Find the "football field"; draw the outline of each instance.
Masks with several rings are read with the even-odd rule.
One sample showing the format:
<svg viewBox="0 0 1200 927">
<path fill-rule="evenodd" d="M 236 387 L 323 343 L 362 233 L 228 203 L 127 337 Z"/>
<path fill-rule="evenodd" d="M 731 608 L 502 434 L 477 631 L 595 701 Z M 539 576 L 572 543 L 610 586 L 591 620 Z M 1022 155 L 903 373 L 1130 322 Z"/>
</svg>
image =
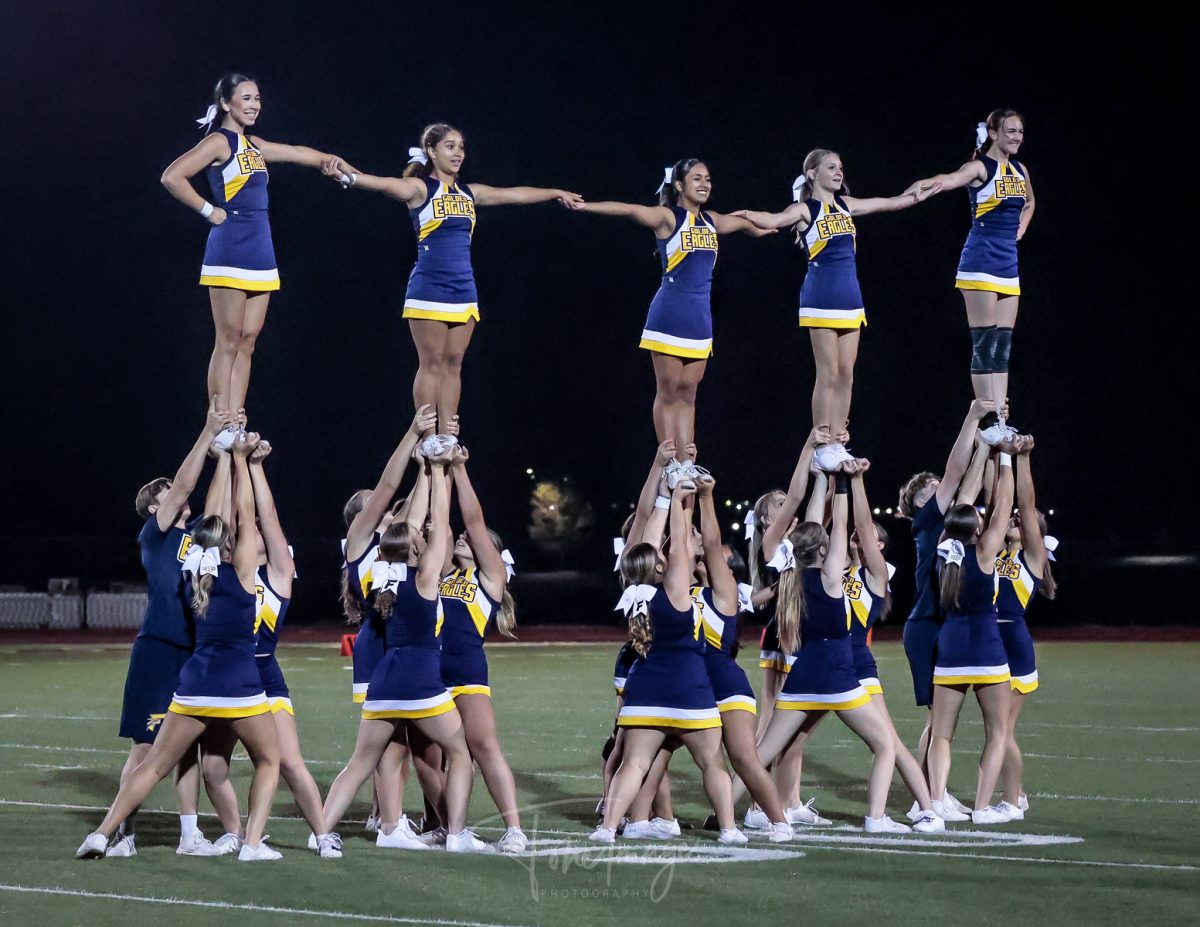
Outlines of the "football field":
<svg viewBox="0 0 1200 927">
<path fill-rule="evenodd" d="M 944 835 L 868 836 L 861 831 L 869 753 L 842 724 L 828 718 L 810 741 L 802 793 L 835 822 L 833 828 L 798 830 L 796 843 L 725 848 L 697 826 L 707 812 L 695 768 L 683 752 L 672 763 L 673 794 L 684 837 L 670 842 L 621 841 L 607 849 L 587 843 L 600 790 L 599 752 L 613 721 L 612 666 L 616 644 L 492 646 L 489 656 L 500 737 L 516 777 L 531 850 L 519 858 L 378 850 L 362 828 L 371 800 L 367 786 L 341 828 L 346 858 L 324 862 L 303 848 L 308 831 L 282 782 L 268 831 L 284 860 L 253 865 L 175 855 L 178 827 L 169 783 L 156 787 L 139 819 L 136 858 L 78 863 L 72 854 L 111 801 L 129 744 L 116 737 L 128 647 L 113 645 L 0 645 L 0 925 L 284 925 L 359 924 L 582 925 L 608 923 L 721 924 L 1071 924 L 1178 925 L 1195 922 L 1200 886 L 1200 759 L 1200 643 L 1047 643 L 1037 649 L 1043 686 L 1028 701 L 1020 724 L 1031 810 L 1024 821 L 991 828 L 952 824 Z M 358 714 L 350 702 L 349 661 L 333 645 L 283 645 L 279 657 L 290 684 L 306 758 L 323 792 L 353 750 Z M 920 731 L 923 714 L 912 706 L 908 672 L 899 643 L 880 643 L 874 648 L 897 727 L 911 745 Z M 977 705 L 967 701 L 954 748 L 951 790 L 970 803 L 982 733 Z M 494 839 L 503 831 L 478 775 L 469 820 L 482 837 Z M 911 801 L 897 775 L 887 811 L 900 820 Z M 251 767 L 240 750 L 233 766 L 243 804 Z M 761 676 L 748 646 L 740 659 L 757 689 Z M 201 825 L 214 840 L 220 831 L 203 798 Z M 420 797 L 412 775 L 404 806 L 419 815 Z"/>
</svg>

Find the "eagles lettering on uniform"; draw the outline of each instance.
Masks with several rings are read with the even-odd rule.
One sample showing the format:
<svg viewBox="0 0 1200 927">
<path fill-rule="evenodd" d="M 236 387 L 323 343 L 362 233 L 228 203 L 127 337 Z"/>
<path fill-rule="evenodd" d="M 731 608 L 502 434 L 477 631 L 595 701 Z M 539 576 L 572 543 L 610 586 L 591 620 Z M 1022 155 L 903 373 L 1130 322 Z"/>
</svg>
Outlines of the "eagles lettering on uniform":
<svg viewBox="0 0 1200 927">
<path fill-rule="evenodd" d="M 190 534 L 185 534 L 181 540 L 177 554 L 177 560 L 181 563 L 185 560 L 192 544 L 192 538 Z"/>
<path fill-rule="evenodd" d="M 986 179 L 979 187 L 968 188 L 972 225 L 962 252 L 956 275 L 956 288 L 964 290 L 978 290 L 998 293 L 1002 295 L 1020 295 L 1020 287 L 1016 236 L 1020 226 L 1020 218 L 1027 201 L 1028 189 L 1023 169 L 1018 162 L 1001 163 L 984 155 L 981 160 L 986 170 Z"/>
<path fill-rule="evenodd" d="M 707 227 L 708 226 L 685 228 L 680 234 L 680 249 L 685 252 L 697 250 L 707 250 L 715 252 L 718 250 L 718 239 L 715 231 Z"/>
<path fill-rule="evenodd" d="M 439 220 L 449 217 L 466 217 L 474 222 L 476 215 L 473 201 L 466 197 L 455 193 L 446 193 L 431 201 L 432 217 Z"/>
<path fill-rule="evenodd" d="M 809 261 L 800 294 L 799 323 L 800 327 L 843 329 L 856 329 L 866 325 L 865 311 L 856 269 L 856 225 L 844 200 L 836 196 L 834 201 L 827 203 L 814 199 L 805 200 L 811 221 L 802 235 Z"/>
</svg>

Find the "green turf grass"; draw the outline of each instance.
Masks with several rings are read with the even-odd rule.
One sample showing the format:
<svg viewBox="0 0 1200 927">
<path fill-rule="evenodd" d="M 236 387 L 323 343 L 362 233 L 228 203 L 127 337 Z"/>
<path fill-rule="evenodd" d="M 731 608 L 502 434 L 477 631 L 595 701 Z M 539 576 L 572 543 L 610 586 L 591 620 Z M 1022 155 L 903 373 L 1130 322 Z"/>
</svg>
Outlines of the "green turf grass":
<svg viewBox="0 0 1200 927">
<path fill-rule="evenodd" d="M 739 924 L 748 923 L 982 925 L 986 924 L 1193 924 L 1200 891 L 1200 799 L 1191 784 L 1200 768 L 1200 724 L 1195 717 L 1198 644 L 1070 644 L 1039 646 L 1043 686 L 1028 702 L 1020 729 L 1032 808 L 1027 820 L 982 831 L 956 824 L 946 836 L 867 838 L 861 832 L 868 753 L 843 725 L 829 718 L 812 738 L 802 793 L 843 828 L 802 831 L 796 844 L 779 847 L 755 840 L 750 849 L 795 855 L 706 865 L 670 861 L 717 848 L 710 833 L 686 830 L 684 840 L 659 845 L 620 840 L 614 853 L 642 861 L 608 863 L 584 841 L 600 786 L 598 752 L 613 722 L 612 645 L 497 647 L 489 652 L 501 740 L 513 768 L 535 850 L 569 854 L 515 859 L 378 850 L 360 829 L 370 797 L 366 788 L 342 828 L 346 859 L 324 863 L 302 848 L 308 832 L 283 786 L 268 830 L 285 860 L 259 865 L 175 856 L 175 814 L 142 812 L 136 859 L 76 862 L 72 854 L 114 794 L 128 744 L 115 737 L 128 650 L 121 648 L 0 647 L 0 925 L 278 925 L 461 922 L 495 925 L 620 923 Z M 350 663 L 331 646 L 281 647 L 306 755 L 323 792 L 351 752 L 358 712 L 350 703 Z M 912 707 L 907 668 L 899 644 L 881 644 L 875 649 L 897 727 L 911 744 L 919 732 L 923 714 Z M 968 700 L 956 742 L 952 789 L 970 801 L 982 732 L 977 705 Z M 672 768 L 677 813 L 683 822 L 697 822 L 706 814 L 695 768 L 681 752 Z M 494 808 L 478 776 L 469 819 L 486 838 L 499 836 Z M 232 905 L 235 911 L 94 896 L 104 894 Z M 888 811 L 899 820 L 911 800 L 896 777 Z M 163 783 L 145 807 L 171 811 L 173 795 Z M 243 803 L 250 765 L 242 758 L 234 766 Z M 748 647 L 742 661 L 757 688 L 761 676 Z M 410 811 L 421 807 L 414 776 L 405 799 Z M 75 895 L 20 892 L 16 887 L 86 893 Z M 218 835 L 215 817 L 200 818 L 210 838 Z M 1083 839 L 1037 845 L 1030 836 Z"/>
</svg>

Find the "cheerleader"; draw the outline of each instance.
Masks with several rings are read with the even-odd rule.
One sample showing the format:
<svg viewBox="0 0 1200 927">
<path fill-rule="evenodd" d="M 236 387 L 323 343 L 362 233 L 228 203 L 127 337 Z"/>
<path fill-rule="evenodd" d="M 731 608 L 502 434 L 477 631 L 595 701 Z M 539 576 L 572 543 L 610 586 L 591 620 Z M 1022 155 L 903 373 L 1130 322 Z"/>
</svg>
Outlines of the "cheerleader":
<svg viewBox="0 0 1200 927">
<path fill-rule="evenodd" d="M 352 701 L 361 706 L 365 701 L 370 680 L 387 651 L 385 620 L 372 605 L 373 566 L 378 557 L 380 536 L 393 524 L 405 524 L 408 530 L 419 533 L 423 530 L 429 499 L 428 477 L 420 466 L 416 485 L 398 514 L 390 507 L 422 434 L 436 427 L 436 414 L 429 405 L 419 408 L 373 490 L 357 492 L 347 503 L 342 514 L 347 521 L 342 582 L 342 604 L 349 623 L 358 627 L 352 654 Z M 386 746 L 373 777 L 375 809 L 368 820 L 367 831 L 376 833 L 378 846 L 390 847 L 399 822 L 406 819 L 401 810 L 409 748 L 404 730 Z M 434 745 L 421 741 L 420 756 L 413 757 L 424 794 L 436 809 L 443 787 L 440 758 Z M 394 839 L 403 843 L 403 832 Z"/>
<path fill-rule="evenodd" d="M 762 809 L 773 843 L 791 839 L 792 831 L 776 788 L 755 750 L 755 696 L 744 671 L 739 667 L 732 653 L 737 640 L 737 625 L 740 608 L 738 584 L 723 552 L 720 527 L 713 498 L 716 482 L 710 474 L 702 474 L 696 487 L 699 501 L 703 558 L 700 567 L 705 583 L 693 589 L 693 598 L 699 615 L 704 642 L 705 664 L 721 718 L 722 742 L 735 773 L 746 785 L 757 806 Z"/>
<path fill-rule="evenodd" d="M 445 470 L 451 454 L 444 449 L 424 462 L 430 467 L 430 525 L 428 539 L 404 522 L 393 522 L 380 538 L 378 556 L 372 567 L 371 604 L 385 620 L 388 651 L 374 672 L 365 698 L 354 755 L 329 788 L 324 811 L 325 820 L 332 826 L 341 819 L 361 785 L 371 776 L 389 743 L 405 735 L 405 728 L 410 726 L 442 749 L 447 761 L 444 795 L 447 852 L 495 852 L 492 848 L 466 829 L 465 823 L 473 776 L 472 762 L 455 702 L 441 678 L 439 640 L 443 619 L 438 595 L 443 565 L 450 546 L 449 491 Z M 419 838 L 403 815 L 389 833 L 381 829 L 377 845 L 414 850 L 429 850 L 432 846 Z"/>
<path fill-rule="evenodd" d="M 137 539 L 147 580 L 147 610 L 131 651 L 118 735 L 131 741 L 130 752 L 120 775 L 121 785 L 149 755 L 179 681 L 179 671 L 191 656 L 195 643 L 194 621 L 184 593 L 179 568 L 192 542 L 191 510 L 187 502 L 201 475 L 206 456 L 218 435 L 235 421 L 232 413 L 220 409 L 213 395 L 202 432 L 173 478 L 159 477 L 140 488 L 135 501 L 137 513 L 145 521 Z M 232 786 L 206 782 L 209 794 L 229 837 L 210 842 L 197 827 L 200 766 L 195 748 L 184 752 L 175 781 L 182 835 L 176 852 L 181 855 L 212 856 L 237 850 L 240 825 L 236 795 Z M 136 856 L 136 807 L 121 824 L 105 855 L 115 857 Z M 209 496 L 224 497 L 229 471 L 219 462 Z"/>
<path fill-rule="evenodd" d="M 996 618 L 996 559 L 1003 550 L 1013 503 L 1012 453 L 1019 453 L 1026 440 L 1022 437 L 1015 441 L 1007 439 L 1000 445 L 998 484 L 992 510 L 985 525 L 973 505 L 957 504 L 948 511 L 937 549 L 940 565 L 940 603 L 946 617 L 938 636 L 928 764 L 933 809 L 940 815 L 950 766 L 950 745 L 967 690 L 973 688 L 984 718 L 985 742 L 980 761 L 977 790 L 971 820 L 977 824 L 1000 824 L 1014 819 L 1007 802 L 990 803 L 1004 759 L 1008 737 L 1008 711 L 1011 674 Z"/>
<path fill-rule="evenodd" d="M 589 837 L 596 842 L 613 843 L 617 828 L 668 737 L 676 737 L 687 747 L 702 774 L 704 787 L 719 821 L 721 843 L 745 843 L 748 839 L 735 827 L 728 775 L 721 759 L 720 715 L 704 664 L 700 628 L 690 594 L 693 559 L 687 544 L 687 518 L 683 506 L 684 497 L 695 494 L 695 486 L 684 480 L 674 489 L 668 506 L 672 541 L 666 563 L 652 543 L 634 543 L 622 554 L 621 571 L 627 587 L 618 607 L 629 616 L 631 634 L 642 659 L 629 674 L 618 724 L 627 730 L 624 757 L 606 797 L 603 821 Z"/>
<path fill-rule="evenodd" d="M 814 429 L 806 439 L 787 491 L 775 490 L 760 497 L 747 521 L 750 538 L 751 579 L 753 589 L 751 604 L 762 603 L 770 616 L 762 635 L 759 666 L 764 669 L 764 682 L 760 702 L 756 741 L 761 742 L 773 715 L 779 693 L 796 659 L 794 650 L 785 650 L 780 642 L 776 615 L 779 572 L 769 565 L 765 551 L 777 549 L 779 544 L 797 525 L 797 513 L 806 496 L 815 453 L 825 438 Z M 820 815 L 815 806 L 815 798 L 803 803 L 799 790 L 804 748 L 812 733 L 825 717 L 825 713 L 816 713 L 804 720 L 791 745 L 774 766 L 776 786 L 785 802 L 785 817 L 791 825 L 828 826 L 832 821 Z M 804 519 L 824 517 L 824 493 L 815 491 Z M 767 822 L 762 810 L 752 806 L 743 820 L 746 826 L 763 827 Z M 827 478 L 819 470 L 815 475 L 818 486 Z"/>
<path fill-rule="evenodd" d="M 809 261 L 800 294 L 799 326 L 809 329 L 816 370 L 812 407 L 814 425 L 831 440 L 816 452 L 820 466 L 830 471 L 853 457 L 845 450 L 853 381 L 861 328 L 867 324 L 856 268 L 856 217 L 908 208 L 938 192 L 936 184 L 889 198 L 855 198 L 848 196 L 841 159 L 837 153 L 819 148 L 805 156 L 802 173 L 793 184 L 794 203 L 780 213 L 745 211 L 737 213 L 764 230 L 777 230 L 792 225 Z"/>
<path fill-rule="evenodd" d="M 948 510 L 954 502 L 969 466 L 980 420 L 996 407 L 991 400 L 976 400 L 972 403 L 947 460 L 942 476 L 926 471 L 914 474 L 899 491 L 898 517 L 910 520 L 916 551 L 914 574 L 914 601 L 903 630 L 903 642 L 912 677 L 916 705 L 931 708 L 933 700 L 933 672 L 937 657 L 937 643 L 943 619 L 939 603 L 935 566 L 937 548 Z M 970 810 L 947 793 L 945 802 L 953 812 L 951 816 L 938 812 L 947 821 L 966 820 Z M 927 720 L 919 740 L 916 758 L 926 768 L 931 723 Z"/>
<path fill-rule="evenodd" d="M 955 171 L 915 182 L 905 193 L 913 194 L 968 188 L 972 223 L 957 270 L 955 287 L 962 292 L 972 341 L 971 378 L 976 398 L 993 400 L 1000 408 L 1007 398 L 1009 361 L 1020 292 L 1017 245 L 1026 234 L 1036 206 L 1028 167 L 1015 159 L 1024 138 L 1024 118 L 1013 109 L 996 109 L 978 127 L 973 157 Z M 984 433 L 990 444 L 1016 433 L 1007 427 L 1000 412 L 986 420 Z"/>
<path fill-rule="evenodd" d="M 462 362 L 480 314 L 471 258 L 471 244 L 476 221 L 475 207 L 493 205 L 527 205 L 557 200 L 570 208 L 581 202 L 579 195 L 565 190 L 530 187 L 496 187 L 460 182 L 459 175 L 466 156 L 463 133 L 446 123 L 436 123 L 424 128 L 418 148 L 409 148 L 410 160 L 401 178 L 366 175 L 341 159 L 332 158 L 323 165 L 324 172 L 348 188 L 356 187 L 383 193 L 407 205 L 417 238 L 417 259 L 409 278 L 403 311 L 417 349 L 419 364 L 413 388 L 414 407 L 430 404 L 436 410 L 443 432 L 457 412 L 460 398 Z"/>
<path fill-rule="evenodd" d="M 442 626 L 441 673 L 461 717 L 467 745 L 507 829 L 496 846 L 504 853 L 521 853 L 528 848 L 529 840 L 520 825 L 514 777 L 498 742 L 484 642 L 489 623 L 506 637 L 515 638 L 515 610 L 508 583 L 513 573 L 513 558 L 498 536 L 487 527 L 480 503 L 467 472 L 468 451 L 460 445 L 454 447 L 451 470 L 455 491 L 466 530 L 453 545 L 453 570 L 442 579 L 439 592 L 444 619 Z"/>
<path fill-rule="evenodd" d="M 759 759 L 766 765 L 784 753 L 808 718 L 831 710 L 870 747 L 873 757 L 868 783 L 868 809 L 863 828 L 870 833 L 905 833 L 911 829 L 885 815 L 886 800 L 894 767 L 894 748 L 885 723 L 870 705 L 870 697 L 859 682 L 855 672 L 842 583 L 847 562 L 848 476 L 839 472 L 832 507 L 832 519 L 829 534 L 816 522 L 804 522 L 779 543 L 769 563 L 780 571 L 777 616 L 780 640 L 785 652 L 799 652 L 779 695 L 771 721 L 758 746 Z M 764 538 L 764 548 L 769 550 L 778 537 L 777 522 Z M 735 797 L 744 790 L 741 782 L 735 783 Z"/>
<path fill-rule="evenodd" d="M 713 268 L 717 259 L 719 235 L 742 231 L 758 237 L 765 234 L 746 219 L 705 210 L 713 185 L 705 162 L 689 157 L 666 169 L 657 207 L 615 202 L 579 203 L 574 207 L 582 212 L 627 218 L 655 232 L 663 270 L 662 283 L 651 304 L 638 347 L 650 351 L 656 380 L 653 418 L 658 441 L 673 439 L 681 454 L 670 465 L 671 486 L 684 477 L 694 479 L 697 474 L 693 460 L 686 456 L 686 447 L 694 438 L 696 396 L 709 356 L 713 353 L 710 297 Z"/>
<path fill-rule="evenodd" d="M 173 197 L 202 216 L 211 224 L 199 284 L 208 287 L 216 333 L 215 345 L 208 371 L 208 395 L 216 394 L 220 409 L 240 409 L 245 403 L 255 342 L 265 320 L 269 297 L 280 286 L 268 214 L 268 163 L 293 163 L 317 168 L 335 156 L 309 148 L 269 142 L 247 132 L 255 127 L 263 105 L 255 80 L 239 73 L 226 73 L 214 87 L 214 102 L 198 123 L 208 133 L 198 144 L 167 167 L 160 181 Z M 206 201 L 193 187 L 190 179 L 204 171 L 212 192 L 213 202 Z"/>
<path fill-rule="evenodd" d="M 181 669 L 179 684 L 157 737 L 145 761 L 127 777 L 101 826 L 87 837 L 76 853 L 77 858 L 101 858 L 121 822 L 173 768 L 208 727 L 230 724 L 255 765 L 244 838 L 238 857 L 240 861 L 278 860 L 283 856 L 264 842 L 263 831 L 275 793 L 279 771 L 279 751 L 276 730 L 254 656 L 256 545 L 253 529 L 256 508 L 246 459 L 258 443 L 257 434 L 242 434 L 233 445 L 235 475 L 234 492 L 238 529 L 233 531 L 222 517 L 209 511 L 193 532 L 193 542 L 182 565 L 196 618 L 196 650 Z M 319 836 L 323 856 L 332 844 L 327 833 Z"/>
<path fill-rule="evenodd" d="M 1032 639 L 1025 621 L 1025 613 L 1037 593 L 1053 601 L 1058 588 L 1050 567 L 1058 541 L 1046 535 L 1045 516 L 1036 508 L 1036 497 L 1030 463 L 1033 440 L 1029 437 L 1015 458 L 1015 485 L 1018 510 L 1009 524 L 1006 535 L 1006 547 L 996 562 L 999 587 L 996 600 L 999 630 L 1012 675 L 1005 760 L 1001 775 L 1005 803 L 1013 819 L 1022 820 L 1030 804 L 1022 787 L 1023 755 L 1015 736 L 1015 729 L 1027 696 L 1038 688 L 1039 680 Z"/>
<path fill-rule="evenodd" d="M 859 681 L 870 697 L 870 703 L 888 728 L 895 753 L 897 769 L 916 802 L 909 816 L 920 832 L 944 831 L 944 823 L 933 810 L 924 771 L 905 745 L 896 730 L 886 703 L 875 660 L 869 644 L 871 632 L 878 621 L 886 619 L 891 603 L 890 581 L 895 569 L 884 557 L 888 537 L 883 526 L 873 520 L 865 486 L 864 475 L 871 465 L 864 461 L 851 476 L 851 494 L 854 531 L 850 539 L 850 566 L 843 584 L 844 593 L 851 612 L 850 633 L 855 671 Z"/>
</svg>

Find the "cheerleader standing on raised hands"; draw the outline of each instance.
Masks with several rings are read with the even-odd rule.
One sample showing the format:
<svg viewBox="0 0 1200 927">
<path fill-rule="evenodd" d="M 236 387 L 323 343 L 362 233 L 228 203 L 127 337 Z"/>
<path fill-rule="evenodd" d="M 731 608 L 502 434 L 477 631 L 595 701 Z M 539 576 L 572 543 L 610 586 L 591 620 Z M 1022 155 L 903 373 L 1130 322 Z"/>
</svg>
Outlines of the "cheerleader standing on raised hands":
<svg viewBox="0 0 1200 927">
<path fill-rule="evenodd" d="M 218 409 L 235 410 L 244 407 L 256 339 L 264 324 L 270 293 L 280 288 L 268 213 L 268 163 L 292 163 L 317 168 L 335 156 L 309 148 L 270 142 L 246 133 L 256 125 L 263 104 L 256 80 L 239 73 L 226 73 L 214 88 L 214 102 L 199 123 L 208 133 L 193 149 L 177 158 L 164 172 L 160 181 L 173 197 L 205 218 L 211 224 L 199 284 L 208 287 L 217 337 L 208 372 L 208 394 L 218 396 Z M 203 170 L 212 190 L 213 203 L 206 200 L 194 190 L 190 180 Z"/>
<path fill-rule="evenodd" d="M 144 762 L 127 777 L 101 826 L 86 838 L 76 854 L 79 859 L 100 857 L 121 822 L 168 773 L 191 746 L 211 725 L 230 724 L 249 754 L 254 766 L 245 838 L 238 857 L 242 861 L 277 860 L 283 855 L 264 844 L 263 831 L 276 790 L 279 770 L 279 753 L 276 730 L 254 657 L 256 546 L 254 526 L 255 506 L 246 458 L 258 443 L 258 436 L 242 434 L 232 447 L 235 469 L 234 490 L 238 527 L 235 533 L 220 516 L 208 511 L 193 535 L 193 544 L 183 565 L 197 620 L 196 651 L 181 670 L 179 685 L 153 747 Z M 318 838 L 327 843 L 328 834 Z"/>
<path fill-rule="evenodd" d="M 1006 547 L 996 562 L 999 585 L 996 601 L 999 630 L 1012 675 L 1007 730 L 1006 754 L 1001 776 L 1004 798 L 1012 819 L 1022 819 L 1029 806 L 1027 797 L 1022 787 L 1023 755 L 1015 736 L 1015 729 L 1027 696 L 1038 688 L 1039 680 L 1033 643 L 1025 618 L 1028 607 L 1037 593 L 1052 601 L 1057 591 L 1051 567 L 1057 540 L 1046 536 L 1044 515 L 1036 508 L 1036 497 L 1030 463 L 1033 439 L 1027 437 L 1015 459 L 1015 486 L 1018 511 L 1010 521 L 1006 535 Z"/>
<path fill-rule="evenodd" d="M 457 413 L 461 391 L 461 367 L 480 312 L 471 259 L 471 243 L 476 220 L 475 206 L 533 204 L 557 200 L 570 208 L 582 201 L 578 194 L 559 189 L 528 187 L 498 187 L 460 182 L 459 175 L 466 156 L 463 133 L 446 123 L 428 125 L 422 132 L 419 148 L 409 148 L 411 159 L 402 177 L 380 177 L 364 173 L 335 157 L 325 163 L 323 172 L 346 186 L 381 192 L 407 205 L 417 238 L 417 261 L 410 274 L 403 312 L 418 352 L 419 365 L 413 387 L 414 407 L 430 404 L 436 410 L 443 433 Z"/>
<path fill-rule="evenodd" d="M 618 825 L 637 794 L 656 757 L 668 737 L 678 737 L 701 770 L 704 787 L 720 824 L 719 840 L 724 843 L 746 843 L 746 838 L 735 826 L 730 795 L 730 781 L 721 758 L 721 720 L 703 660 L 700 627 L 690 594 L 693 560 L 687 542 L 688 528 L 682 500 L 695 492 L 695 486 L 685 480 L 672 492 L 669 513 L 672 542 L 666 563 L 654 545 L 644 542 L 632 544 L 622 554 L 621 571 L 627 587 L 618 606 L 629 616 L 631 634 L 643 659 L 629 675 L 618 723 L 626 732 L 624 756 L 606 798 L 603 821 L 589 839 L 612 844 Z"/>
<path fill-rule="evenodd" d="M 1002 550 L 1013 504 L 1013 480 L 1010 454 L 1018 452 L 1026 439 L 1018 437 L 1017 442 L 1007 439 L 1001 445 L 998 484 L 990 516 L 985 526 L 974 506 L 960 502 L 949 510 L 937 549 L 940 565 L 940 600 L 946 619 L 938 635 L 928 764 L 931 796 L 940 815 L 950 764 L 952 738 L 967 690 L 974 688 L 983 716 L 985 736 L 972 819 L 975 824 L 1005 823 L 1013 818 L 1005 801 L 991 806 L 991 800 L 1005 756 L 1011 673 L 996 621 L 995 560 Z"/>
<path fill-rule="evenodd" d="M 583 212 L 627 218 L 655 232 L 663 268 L 662 283 L 651 304 L 639 346 L 651 352 L 656 381 L 653 417 L 658 441 L 675 440 L 678 458 L 670 465 L 671 485 L 684 476 L 694 479 L 697 472 L 685 449 L 694 440 L 696 395 L 712 349 L 711 285 L 720 234 L 744 232 L 757 236 L 765 234 L 744 218 L 705 210 L 712 191 L 712 180 L 705 162 L 689 157 L 668 168 L 659 189 L 660 205 L 648 206 L 616 202 L 578 203 L 573 207 Z"/>
<path fill-rule="evenodd" d="M 774 230 L 793 226 L 808 258 L 808 267 L 800 293 L 799 326 L 809 328 L 816 370 L 812 404 L 813 424 L 832 441 L 816 451 L 821 468 L 834 471 L 840 463 L 853 458 L 845 449 L 855 367 L 861 328 L 867 324 L 856 268 L 856 226 L 854 218 L 873 213 L 896 211 L 917 204 L 938 191 L 936 184 L 891 198 L 856 198 L 848 196 L 840 155 L 820 148 L 809 153 L 803 163 L 803 171 L 793 185 L 794 204 L 779 213 L 744 211 L 736 213 L 763 229 Z"/>
<path fill-rule="evenodd" d="M 367 692 L 354 754 L 330 787 L 323 815 L 331 826 L 342 817 L 360 787 L 372 775 L 389 743 L 404 736 L 407 724 L 441 748 L 448 762 L 445 774 L 446 849 L 451 852 L 493 852 L 491 847 L 466 830 L 465 822 L 473 778 L 472 763 L 459 714 L 441 676 L 439 642 L 442 620 L 439 596 L 440 577 L 450 541 L 449 490 L 445 472 L 449 451 L 425 461 L 430 468 L 430 524 L 428 540 L 406 522 L 393 522 L 380 538 L 378 558 L 372 567 L 372 602 L 386 621 L 387 653 L 376 669 Z M 418 838 L 403 816 L 386 842 L 376 841 L 382 845 L 417 850 L 432 849 Z"/>
<path fill-rule="evenodd" d="M 1013 109 L 996 109 L 977 127 L 976 148 L 971 159 L 955 171 L 915 182 L 906 192 L 913 194 L 968 188 L 972 223 L 957 269 L 955 286 L 962 292 L 972 341 L 971 378 L 976 398 L 994 401 L 1001 410 L 1008 396 L 1009 361 L 1020 293 L 1017 244 L 1027 231 L 1036 207 L 1028 167 L 1015 159 L 1024 139 L 1024 118 Z M 1016 433 L 1004 423 L 1003 413 L 992 414 L 984 423 L 984 434 L 989 444 Z"/>
<path fill-rule="evenodd" d="M 441 582 L 440 595 L 444 618 L 442 630 L 441 673 L 460 715 L 469 750 L 507 828 L 497 845 L 503 852 L 518 853 L 528 848 L 528 838 L 520 827 L 514 778 L 498 741 L 484 642 L 489 623 L 508 638 L 515 638 L 514 603 L 507 587 L 513 568 L 512 557 L 497 535 L 487 527 L 481 506 L 467 472 L 468 451 L 459 444 L 453 451 L 451 472 L 465 531 L 455 541 L 453 549 L 453 570 Z"/>
</svg>

